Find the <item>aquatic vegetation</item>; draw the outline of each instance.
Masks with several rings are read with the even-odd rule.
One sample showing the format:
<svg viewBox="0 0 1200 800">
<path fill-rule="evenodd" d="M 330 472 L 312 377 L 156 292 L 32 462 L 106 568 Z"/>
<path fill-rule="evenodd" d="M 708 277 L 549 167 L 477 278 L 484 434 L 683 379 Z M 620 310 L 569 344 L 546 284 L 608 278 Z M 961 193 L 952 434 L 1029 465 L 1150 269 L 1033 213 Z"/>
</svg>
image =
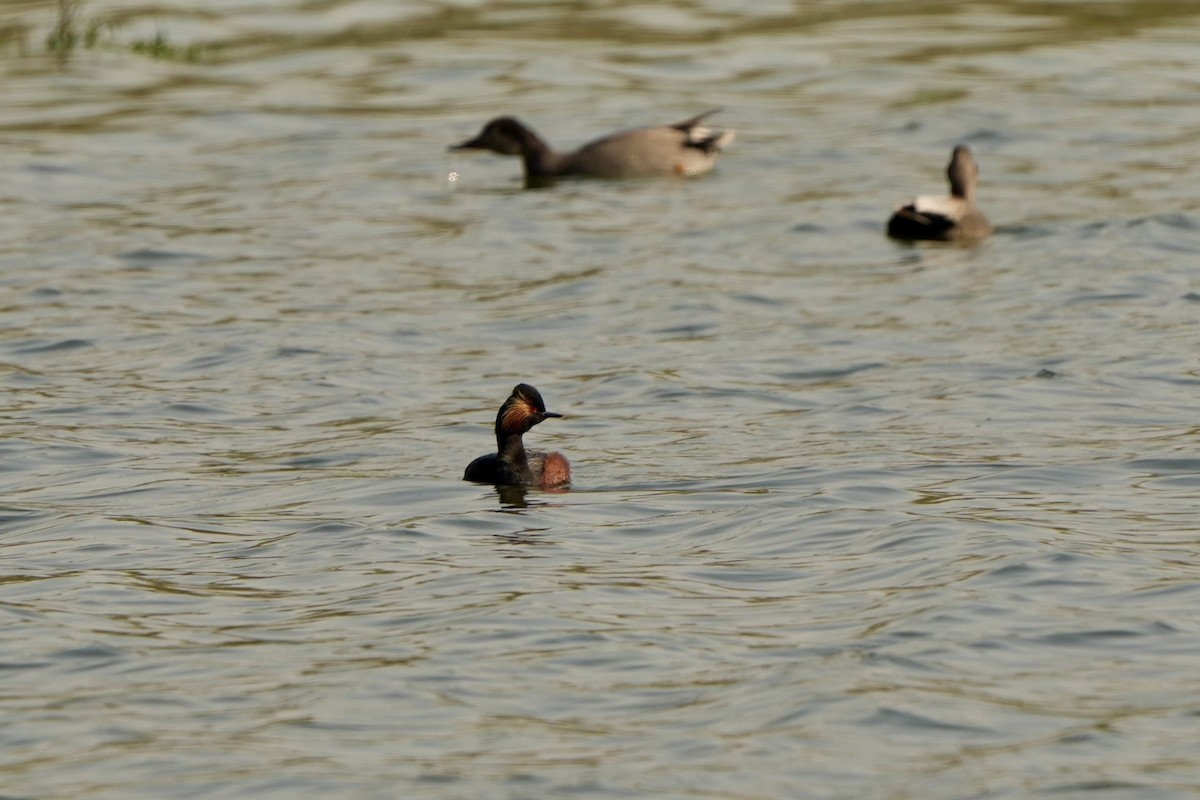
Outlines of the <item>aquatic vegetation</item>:
<svg viewBox="0 0 1200 800">
<path fill-rule="evenodd" d="M 82 37 L 79 30 L 79 12 L 84 0 L 58 0 L 56 20 L 46 40 L 47 49 L 62 55 L 70 52 L 79 46 L 93 47 L 99 36 L 99 25 L 89 23 Z"/>
<path fill-rule="evenodd" d="M 185 47 L 181 47 L 171 44 L 164 33 L 159 30 L 151 40 L 135 40 L 128 45 L 132 52 L 162 60 L 193 62 L 198 61 L 202 50 L 201 46 L 195 44 Z"/>
<path fill-rule="evenodd" d="M 126 43 L 118 42 L 115 35 L 121 24 L 114 18 L 97 17 L 84 20 L 80 12 L 85 0 L 58 0 L 56 21 L 46 38 L 46 48 L 64 60 L 78 48 L 91 49 L 102 46 L 110 48 L 125 48 L 134 53 L 160 60 L 195 62 L 200 58 L 202 47 L 196 44 L 183 47 L 171 43 L 166 34 L 160 30 L 151 39 L 135 39 Z M 12 34 L 20 40 L 23 49 L 25 33 L 23 29 Z M 5 41 L 5 31 L 0 31 L 0 45 Z"/>
</svg>

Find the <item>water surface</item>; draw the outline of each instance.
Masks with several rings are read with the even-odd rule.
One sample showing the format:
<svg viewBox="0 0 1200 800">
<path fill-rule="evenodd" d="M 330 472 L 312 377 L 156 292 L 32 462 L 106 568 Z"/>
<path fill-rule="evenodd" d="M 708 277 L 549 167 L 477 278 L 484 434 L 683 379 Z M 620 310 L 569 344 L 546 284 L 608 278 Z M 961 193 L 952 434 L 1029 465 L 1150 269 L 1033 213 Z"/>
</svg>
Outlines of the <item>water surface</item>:
<svg viewBox="0 0 1200 800">
<path fill-rule="evenodd" d="M 95 40 L 65 53 L 46 50 L 55 9 L 22 2 L 0 8 L 0 378 L 5 386 L 0 468 L 0 710 L 0 793 L 13 798 L 960 798 L 1188 798 L 1200 791 L 1197 494 L 1200 205 L 1200 4 L 1192 3 L 712 3 L 234 3 L 84 4 L 75 19 Z M 575 182 L 525 191 L 516 160 L 446 151 L 498 114 L 516 114 L 564 148 L 611 129 L 676 121 L 713 106 L 739 135 L 713 174 L 697 181 Z M 533 382 L 563 417 L 536 428 L 529 440 L 567 452 L 577 477 L 570 493 L 501 491 L 460 482 L 465 463 L 490 449 L 495 409 L 517 381 Z M 942 192 L 944 166 L 955 143 L 970 143 L 983 169 L 979 200 L 999 231 L 979 248 L 904 246 L 882 236 L 886 215 L 912 194 Z"/>
</svg>

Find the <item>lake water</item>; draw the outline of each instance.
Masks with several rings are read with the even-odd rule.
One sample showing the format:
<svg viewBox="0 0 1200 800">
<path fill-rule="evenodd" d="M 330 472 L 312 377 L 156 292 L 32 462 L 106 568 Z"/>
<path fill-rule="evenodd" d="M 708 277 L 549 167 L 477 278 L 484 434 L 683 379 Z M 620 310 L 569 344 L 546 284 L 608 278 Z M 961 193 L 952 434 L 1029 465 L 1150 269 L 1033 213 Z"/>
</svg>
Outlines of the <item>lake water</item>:
<svg viewBox="0 0 1200 800">
<path fill-rule="evenodd" d="M 99 2 L 76 7 L 77 48 L 51 51 L 54 3 L 0 4 L 0 420 L 0 796 L 8 800 L 226 798 L 604 798 L 729 799 L 1195 798 L 1200 780 L 1200 2 L 682 2 Z M 676 121 L 713 106 L 739 135 L 711 175 L 695 181 L 572 182 L 526 191 L 517 159 L 447 150 L 499 114 L 516 114 L 562 148 L 614 129 Z M 501 491 L 460 481 L 467 461 L 493 449 L 494 410 L 518 381 L 532 382 L 563 417 L 535 428 L 528 441 L 567 453 L 576 481 L 568 493 Z M 982 165 L 979 202 L 999 230 L 980 247 L 906 246 L 882 235 L 887 215 L 910 195 L 942 193 L 949 151 L 966 141 Z"/>
</svg>

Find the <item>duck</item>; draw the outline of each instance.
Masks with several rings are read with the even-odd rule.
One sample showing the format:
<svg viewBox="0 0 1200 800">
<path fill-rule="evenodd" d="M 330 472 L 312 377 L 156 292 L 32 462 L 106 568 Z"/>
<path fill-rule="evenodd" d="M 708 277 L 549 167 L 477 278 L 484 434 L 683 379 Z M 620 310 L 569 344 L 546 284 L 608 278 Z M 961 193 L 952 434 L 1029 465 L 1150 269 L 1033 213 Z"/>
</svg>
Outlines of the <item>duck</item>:
<svg viewBox="0 0 1200 800">
<path fill-rule="evenodd" d="M 950 187 L 950 196 L 919 196 L 896 210 L 887 223 L 887 234 L 893 238 L 907 240 L 932 240 L 960 242 L 973 242 L 988 237 L 993 231 L 992 225 L 973 202 L 979 174 L 979 167 L 969 147 L 961 144 L 954 148 L 947 170 Z"/>
<path fill-rule="evenodd" d="M 718 153 L 735 138 L 735 130 L 715 131 L 701 125 L 701 121 L 720 110 L 712 109 L 675 124 L 621 131 L 594 140 L 573 151 L 556 152 L 534 131 L 515 117 L 503 116 L 489 121 L 476 137 L 453 146 L 450 150 L 488 150 L 503 155 L 518 155 L 522 157 L 527 182 L 537 184 L 560 177 L 573 176 L 614 179 L 665 176 L 695 177 L 713 170 Z"/>
<path fill-rule="evenodd" d="M 499 408 L 495 422 L 497 452 L 481 456 L 471 461 L 464 471 L 463 481 L 499 485 L 561 489 L 571 482 L 570 464 L 563 453 L 525 450 L 522 436 L 536 425 L 549 418 L 562 418 L 561 414 L 547 411 L 542 396 L 536 388 L 528 384 L 522 383 L 515 386 L 510 395 Z"/>
</svg>

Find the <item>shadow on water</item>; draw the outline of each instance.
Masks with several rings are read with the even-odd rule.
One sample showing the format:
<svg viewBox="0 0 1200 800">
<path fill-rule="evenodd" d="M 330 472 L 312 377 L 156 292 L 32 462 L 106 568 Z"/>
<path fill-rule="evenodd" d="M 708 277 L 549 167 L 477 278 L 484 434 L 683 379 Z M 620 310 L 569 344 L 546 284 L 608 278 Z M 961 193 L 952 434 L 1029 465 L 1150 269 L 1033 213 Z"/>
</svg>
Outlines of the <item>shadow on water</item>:
<svg viewBox="0 0 1200 800">
<path fill-rule="evenodd" d="M 497 485 L 494 489 L 501 506 L 500 511 L 520 510 L 528 508 L 531 504 L 528 498 L 528 491 L 525 487 Z M 534 500 L 533 505 L 543 505 Z"/>
<path fill-rule="evenodd" d="M 543 506 L 555 505 L 551 499 L 556 495 L 560 496 L 570 493 L 570 488 L 554 489 L 543 489 L 531 490 L 525 487 L 497 485 L 493 487 L 501 506 L 500 512 L 516 511 Z"/>
</svg>

